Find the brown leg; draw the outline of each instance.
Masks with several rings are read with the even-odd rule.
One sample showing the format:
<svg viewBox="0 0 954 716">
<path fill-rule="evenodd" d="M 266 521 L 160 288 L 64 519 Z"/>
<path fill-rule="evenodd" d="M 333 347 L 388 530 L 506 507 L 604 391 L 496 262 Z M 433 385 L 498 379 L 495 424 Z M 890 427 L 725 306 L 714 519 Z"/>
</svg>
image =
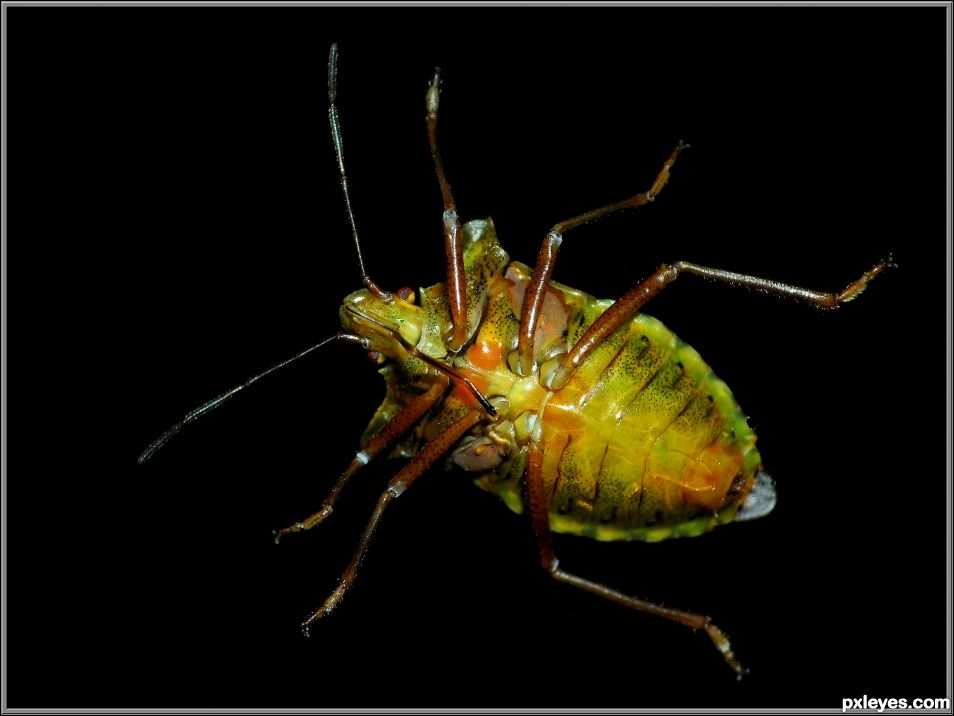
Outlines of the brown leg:
<svg viewBox="0 0 954 716">
<path fill-rule="evenodd" d="M 542 566 L 554 579 L 577 587 L 632 609 L 648 613 L 688 626 L 693 629 L 704 629 L 716 647 L 740 678 L 746 672 L 733 654 L 729 640 L 721 630 L 712 623 L 710 617 L 666 607 L 625 595 L 602 584 L 584 579 L 561 569 L 553 549 L 549 518 L 549 501 L 542 469 L 543 456 L 541 448 L 535 444 L 531 444 L 528 457 L 527 494 L 532 524 L 537 543 Z"/>
<path fill-rule="evenodd" d="M 377 432 L 364 444 L 346 469 L 340 476 L 322 503 L 320 510 L 306 518 L 274 533 L 276 545 L 284 535 L 308 530 L 320 523 L 332 513 L 334 504 L 338 495 L 354 474 L 376 457 L 409 429 L 438 401 L 445 391 L 449 382 L 448 378 L 441 375 L 428 391 L 412 399 Z"/>
<path fill-rule="evenodd" d="M 473 411 L 460 419 L 424 446 L 410 462 L 390 480 L 388 488 L 381 494 L 374 511 L 362 535 L 355 553 L 350 563 L 342 575 L 339 584 L 319 608 L 309 615 L 302 624 L 303 633 L 308 637 L 310 627 L 314 622 L 330 613 L 340 602 L 354 581 L 368 548 L 369 543 L 385 510 L 392 500 L 398 497 L 425 471 L 460 439 L 462 435 L 481 420 L 483 416 L 479 411 Z"/>
<path fill-rule="evenodd" d="M 561 365 L 550 378 L 548 388 L 559 389 L 567 383 L 576 367 L 602 342 L 652 298 L 682 273 L 694 274 L 707 278 L 792 298 L 822 308 L 834 308 L 857 297 L 875 277 L 887 268 L 895 266 L 890 255 L 838 293 L 816 291 L 761 278 L 698 265 L 680 261 L 670 265 L 664 264 L 651 276 L 625 294 L 599 317 L 584 333 L 566 356 Z"/>
<path fill-rule="evenodd" d="M 587 212 L 576 217 L 556 224 L 547 235 L 541 248 L 523 305 L 515 366 L 519 375 L 524 376 L 531 375 L 534 369 L 533 345 L 536 328 L 546 291 L 549 284 L 558 250 L 564 233 L 569 230 L 624 209 L 641 206 L 654 200 L 668 181 L 671 169 L 681 151 L 689 146 L 680 141 L 670 154 L 649 190 L 613 204 Z"/>
<path fill-rule="evenodd" d="M 433 160 L 444 203 L 443 224 L 448 271 L 447 289 L 453 322 L 453 333 L 448 342 L 448 348 L 452 351 L 458 351 L 466 340 L 467 318 L 466 281 L 463 260 L 463 251 L 459 236 L 460 224 L 451 188 L 446 176 L 437 143 L 436 134 L 440 87 L 440 71 L 438 67 L 430 83 L 426 97 L 428 135 L 431 155 Z"/>
</svg>

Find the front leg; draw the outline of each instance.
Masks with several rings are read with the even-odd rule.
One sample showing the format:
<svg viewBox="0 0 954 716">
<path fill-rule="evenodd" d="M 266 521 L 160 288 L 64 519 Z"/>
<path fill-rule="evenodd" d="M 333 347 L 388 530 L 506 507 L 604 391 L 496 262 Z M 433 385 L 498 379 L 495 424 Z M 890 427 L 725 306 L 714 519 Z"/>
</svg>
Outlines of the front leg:
<svg viewBox="0 0 954 716">
<path fill-rule="evenodd" d="M 362 446 L 351 462 L 335 483 L 323 502 L 320 510 L 306 518 L 274 533 L 276 545 L 284 535 L 309 530 L 324 521 L 332 512 L 338 495 L 354 474 L 389 447 L 423 417 L 426 412 L 432 408 L 443 395 L 449 383 L 448 377 L 440 376 L 427 392 L 413 398 Z"/>
<path fill-rule="evenodd" d="M 380 495 L 375 509 L 362 535 L 357 548 L 348 566 L 342 574 L 339 584 L 318 609 L 311 613 L 302 623 L 302 629 L 305 636 L 309 636 L 309 631 L 312 624 L 330 613 L 341 601 L 354 582 L 367 551 L 371 539 L 388 505 L 410 487 L 413 482 L 456 443 L 469 430 L 483 418 L 481 411 L 472 411 L 461 418 L 424 446 L 410 462 L 389 481 L 388 488 Z"/>
</svg>

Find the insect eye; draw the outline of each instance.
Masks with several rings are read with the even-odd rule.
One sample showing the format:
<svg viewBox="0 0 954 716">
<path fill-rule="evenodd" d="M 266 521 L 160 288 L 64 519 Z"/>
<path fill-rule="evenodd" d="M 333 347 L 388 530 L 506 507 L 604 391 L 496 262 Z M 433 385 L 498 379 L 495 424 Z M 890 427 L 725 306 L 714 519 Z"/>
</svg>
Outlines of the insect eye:
<svg viewBox="0 0 954 716">
<path fill-rule="evenodd" d="M 415 303 L 415 293 L 413 289 L 409 287 L 402 287 L 396 292 L 399 298 L 404 301 L 411 304 Z"/>
<path fill-rule="evenodd" d="M 372 363 L 377 364 L 382 364 L 385 360 L 385 356 L 381 353 L 377 351 L 369 351 L 367 354 L 368 358 Z"/>
</svg>

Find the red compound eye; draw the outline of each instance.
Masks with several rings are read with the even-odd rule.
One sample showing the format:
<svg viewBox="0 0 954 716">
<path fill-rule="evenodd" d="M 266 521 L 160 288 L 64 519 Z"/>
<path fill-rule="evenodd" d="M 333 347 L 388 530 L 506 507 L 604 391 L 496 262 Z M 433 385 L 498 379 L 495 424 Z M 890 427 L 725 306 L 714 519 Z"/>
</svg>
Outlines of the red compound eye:
<svg viewBox="0 0 954 716">
<path fill-rule="evenodd" d="M 369 351 L 367 354 L 368 358 L 371 362 L 376 364 L 380 364 L 384 362 L 385 358 L 380 352 L 376 351 Z"/>
<path fill-rule="evenodd" d="M 398 297 L 402 300 L 410 303 L 414 303 L 415 294 L 412 288 L 408 287 L 402 287 L 396 292 Z"/>
</svg>

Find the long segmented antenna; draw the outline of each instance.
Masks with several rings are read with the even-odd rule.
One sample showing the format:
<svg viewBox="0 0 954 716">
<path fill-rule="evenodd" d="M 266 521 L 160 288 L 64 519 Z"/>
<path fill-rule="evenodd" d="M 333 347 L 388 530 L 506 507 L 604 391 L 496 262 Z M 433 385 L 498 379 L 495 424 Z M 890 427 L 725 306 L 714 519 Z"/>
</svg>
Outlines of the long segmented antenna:
<svg viewBox="0 0 954 716">
<path fill-rule="evenodd" d="M 235 395 L 260 379 L 319 348 L 335 340 L 344 340 L 364 345 L 367 339 L 352 334 L 342 333 L 337 333 L 260 373 L 251 377 L 241 384 L 229 390 L 186 414 L 184 418 L 169 428 L 146 449 L 138 458 L 138 463 L 143 464 L 148 460 L 186 425 L 217 408 Z"/>
<path fill-rule="evenodd" d="M 329 55 L 328 70 L 329 119 L 331 127 L 332 137 L 340 174 L 340 180 L 347 213 L 351 227 L 359 264 L 364 284 L 375 297 L 390 302 L 392 298 L 391 294 L 384 291 L 373 282 L 366 272 L 361 251 L 356 225 L 350 202 L 350 197 L 343 157 L 343 145 L 340 126 L 336 104 L 337 60 L 338 51 L 336 44 L 332 44 Z"/>
</svg>

